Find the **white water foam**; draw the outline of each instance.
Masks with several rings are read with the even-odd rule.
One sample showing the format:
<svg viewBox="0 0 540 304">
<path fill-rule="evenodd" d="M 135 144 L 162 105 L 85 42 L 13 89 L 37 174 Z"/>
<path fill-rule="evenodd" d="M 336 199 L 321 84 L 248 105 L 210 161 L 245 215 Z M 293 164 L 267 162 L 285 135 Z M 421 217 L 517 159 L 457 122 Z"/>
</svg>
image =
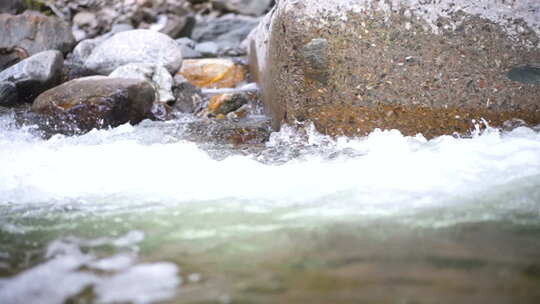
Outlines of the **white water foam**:
<svg viewBox="0 0 540 304">
<path fill-rule="evenodd" d="M 138 237 L 143 233 L 139 231 L 133 231 L 117 239 L 109 239 L 85 240 L 75 239 L 54 241 L 48 246 L 46 256 L 47 261 L 35 267 L 29 269 L 9 279 L 0 280 L 0 302 L 4 304 L 61 304 L 71 297 L 77 296 L 87 288 L 92 287 L 98 303 L 125 303 L 142 304 L 155 303 L 171 299 L 176 295 L 177 288 L 182 284 L 182 278 L 178 275 L 179 269 L 175 264 L 164 262 L 136 264 L 136 255 L 131 252 L 122 253 L 109 257 L 99 258 L 89 253 L 82 253 L 82 248 L 90 248 L 107 244 L 117 247 L 123 247 L 143 240 Z"/>
<path fill-rule="evenodd" d="M 273 135 L 266 149 L 280 153 L 291 153 L 300 146 L 304 151 L 300 156 L 280 165 L 265 164 L 256 160 L 261 155 L 231 156 L 221 161 L 215 160 L 193 143 L 169 138 L 157 128 L 151 129 L 126 125 L 111 130 L 93 131 L 82 136 L 72 137 L 58 136 L 45 140 L 29 135 L 27 131 L 6 126 L 5 120 L 0 140 L 0 202 L 18 205 L 42 203 L 55 204 L 99 205 L 144 204 L 158 203 L 167 205 L 192 204 L 199 202 L 247 202 L 248 206 L 281 207 L 316 207 L 323 213 L 335 208 L 361 214 L 397 214 L 423 208 L 458 203 L 469 196 L 488 194 L 503 187 L 521 180 L 540 182 L 540 132 L 523 126 L 507 133 L 493 128 L 471 138 L 439 137 L 428 141 L 421 136 L 407 137 L 396 131 L 375 131 L 365 138 L 332 140 L 312 131 L 307 138 L 288 128 Z M 539 193 L 522 193 L 523 197 L 532 199 Z M 328 151 L 335 153 L 337 157 L 328 157 Z"/>
</svg>

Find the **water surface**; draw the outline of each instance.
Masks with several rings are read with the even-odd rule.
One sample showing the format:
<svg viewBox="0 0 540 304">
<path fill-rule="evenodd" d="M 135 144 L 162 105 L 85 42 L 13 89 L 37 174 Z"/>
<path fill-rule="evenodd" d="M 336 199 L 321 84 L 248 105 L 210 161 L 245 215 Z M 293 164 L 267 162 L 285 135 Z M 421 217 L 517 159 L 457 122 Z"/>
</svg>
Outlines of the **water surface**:
<svg viewBox="0 0 540 304">
<path fill-rule="evenodd" d="M 186 140 L 186 119 L 168 122 L 145 122 L 135 127 L 127 125 L 70 137 L 58 135 L 44 140 L 34 126 L 19 127 L 9 112 L 0 116 L 0 300 L 1 304 L 104 303 L 331 303 L 540 303 L 540 130 L 523 126 L 509 131 L 490 128 L 467 137 L 445 136 L 426 141 L 422 136 L 406 137 L 395 131 L 375 131 L 365 138 L 333 139 L 320 135 L 310 126 L 300 129 L 286 127 L 274 134 L 266 145 L 239 147 Z"/>
</svg>

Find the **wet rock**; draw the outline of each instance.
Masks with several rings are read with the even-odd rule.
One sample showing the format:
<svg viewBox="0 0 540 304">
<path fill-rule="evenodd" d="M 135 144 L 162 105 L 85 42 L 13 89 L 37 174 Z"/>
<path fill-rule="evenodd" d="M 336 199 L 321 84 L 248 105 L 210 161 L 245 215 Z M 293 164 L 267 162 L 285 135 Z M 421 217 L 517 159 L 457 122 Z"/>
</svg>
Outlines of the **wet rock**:
<svg viewBox="0 0 540 304">
<path fill-rule="evenodd" d="M 244 105 L 248 103 L 248 99 L 245 93 L 228 93 L 226 94 L 219 94 L 214 96 L 210 98 L 208 105 L 208 111 L 211 116 L 215 117 L 219 115 L 226 115 L 239 109 Z"/>
<path fill-rule="evenodd" d="M 213 0 L 213 4 L 215 8 L 227 11 L 233 12 L 244 15 L 248 15 L 259 16 L 269 9 L 272 2 L 272 0 Z"/>
<path fill-rule="evenodd" d="M 151 64 L 132 63 L 120 67 L 115 70 L 108 76 L 114 78 L 129 78 L 149 81 L 154 87 L 156 94 L 156 101 L 164 103 L 173 102 L 175 98 L 172 91 L 173 82 L 173 78 L 169 72 L 164 67 Z"/>
<path fill-rule="evenodd" d="M 16 86 L 14 83 L 7 81 L 0 81 L 0 106 L 10 106 L 18 102 L 18 94 Z"/>
<path fill-rule="evenodd" d="M 151 111 L 154 103 L 155 93 L 153 87 L 145 80 L 114 78 L 99 76 L 94 76 L 70 81 L 43 93 L 33 103 L 32 110 L 37 113 L 48 116 L 53 120 L 76 125 L 81 130 L 86 131 L 96 128 L 101 128 L 111 126 L 117 126 L 129 122 L 133 124 L 137 123 L 144 119 L 153 117 Z"/>
<path fill-rule="evenodd" d="M 173 92 L 175 99 L 173 106 L 174 110 L 184 113 L 191 113 L 198 112 L 202 109 L 205 98 L 201 90 L 190 83 L 181 75 L 177 74 L 174 78 Z"/>
<path fill-rule="evenodd" d="M 196 59 L 184 60 L 183 65 L 179 73 L 181 75 L 185 77 L 189 82 L 198 87 L 231 88 L 236 86 L 245 80 L 246 74 L 243 66 L 237 64 L 229 59 L 207 58 L 209 59 Z"/>
<path fill-rule="evenodd" d="M 350 0 L 302 1 L 283 0 L 269 13 L 249 38 L 250 58 L 253 74 L 261 86 L 266 111 L 272 116 L 275 129 L 284 122 L 313 121 L 319 131 L 330 134 L 364 135 L 376 128 L 401 130 L 404 134 L 413 135 L 420 132 L 429 137 L 445 134 L 470 132 L 474 122 L 484 118 L 494 127 L 509 119 L 518 118 L 530 124 L 540 124 L 540 85 L 534 82 L 537 70 L 516 68 L 540 63 L 540 23 L 537 18 L 539 6 L 535 0 L 508 3 L 502 0 L 492 0 L 488 7 L 481 2 L 446 0 L 425 4 L 421 1 L 354 1 Z"/>
<path fill-rule="evenodd" d="M 75 40 L 68 25 L 57 18 L 46 16 L 38 12 L 32 11 L 26 11 L 20 15 L 16 15 L 0 14 L 0 48 L 9 48 L 18 47 L 23 49 L 30 55 L 36 54 L 40 52 L 53 49 L 58 50 L 65 54 L 71 50 L 75 44 Z"/>
<path fill-rule="evenodd" d="M 265 117 L 254 117 L 238 121 L 233 121 L 225 119 L 215 120 L 217 119 L 207 119 L 194 121 L 187 124 L 184 135 L 188 140 L 198 142 L 210 142 L 214 144 L 227 144 L 237 146 L 262 144 L 268 141 L 272 130 L 270 120 Z"/>
<path fill-rule="evenodd" d="M 59 82 L 63 66 L 63 57 L 61 52 L 55 50 L 51 50 L 36 54 L 14 65 L 0 73 L 0 81 L 8 81 L 16 85 L 20 97 L 30 101 L 39 94 L 55 85 Z"/>
<path fill-rule="evenodd" d="M 260 18 L 230 14 L 228 14 L 221 17 L 206 17 L 198 20 L 193 30 L 191 38 L 199 43 L 212 41 L 218 45 L 218 53 L 221 57 L 223 55 L 234 56 L 245 55 L 246 51 L 242 44 L 242 43 L 252 30 L 259 22 Z"/>
<path fill-rule="evenodd" d="M 146 63 L 164 66 L 169 72 L 174 73 L 179 69 L 182 64 L 182 59 L 181 49 L 175 41 L 166 35 L 156 32 L 148 30 L 135 30 L 118 33 L 107 39 L 94 48 L 89 56 L 85 61 L 85 66 L 90 69 L 95 71 L 100 74 L 108 74 L 120 66 L 131 63 Z"/>
</svg>

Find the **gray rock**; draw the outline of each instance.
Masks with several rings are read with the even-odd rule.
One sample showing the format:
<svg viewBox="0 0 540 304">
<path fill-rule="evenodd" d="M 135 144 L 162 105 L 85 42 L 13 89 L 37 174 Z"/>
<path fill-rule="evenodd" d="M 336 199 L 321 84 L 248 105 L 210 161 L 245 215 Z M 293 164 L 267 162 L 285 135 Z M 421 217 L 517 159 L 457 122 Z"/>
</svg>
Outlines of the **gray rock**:
<svg viewBox="0 0 540 304">
<path fill-rule="evenodd" d="M 90 39 L 85 39 L 79 42 L 71 54 L 71 58 L 74 62 L 83 64 L 87 58 L 91 55 L 92 51 L 100 44 L 117 33 L 133 30 L 133 26 L 126 24 L 114 24 L 110 32 L 94 38 Z"/>
<path fill-rule="evenodd" d="M 169 72 L 174 73 L 180 68 L 183 59 L 180 46 L 172 39 L 164 34 L 148 30 L 134 30 L 119 33 L 105 40 L 92 50 L 91 54 L 85 61 L 85 66 L 90 69 L 102 74 L 108 74 L 118 67 L 131 63 L 146 63 L 164 66 Z"/>
<path fill-rule="evenodd" d="M 181 47 L 183 58 L 187 59 L 196 58 L 201 58 L 202 56 L 203 55 L 195 50 L 196 42 L 189 38 L 185 37 L 174 40 L 181 46 L 179 47 Z"/>
<path fill-rule="evenodd" d="M 184 77 L 177 73 L 174 78 L 174 82 L 173 91 L 175 98 L 175 102 L 173 106 L 174 110 L 184 113 L 192 113 L 200 111 L 204 107 L 205 98 L 201 90 L 190 83 Z"/>
<path fill-rule="evenodd" d="M 213 0 L 212 2 L 215 8 L 236 13 L 246 15 L 260 16 L 269 9 L 272 2 L 272 0 Z"/>
<path fill-rule="evenodd" d="M 212 42 L 217 43 L 219 49 L 218 53 L 221 55 L 240 55 L 245 54 L 242 44 L 253 28 L 255 28 L 259 22 L 260 18 L 230 14 L 228 14 L 218 18 L 212 17 L 203 18 L 197 22 L 192 34 L 192 38 L 199 43 L 204 42 Z"/>
<path fill-rule="evenodd" d="M 175 98 L 172 91 L 173 79 L 171 75 L 164 67 L 151 64 L 132 63 L 120 67 L 115 70 L 108 76 L 114 78 L 129 78 L 149 81 L 154 87 L 156 94 L 156 101 L 164 103 L 174 102 Z"/>
<path fill-rule="evenodd" d="M 47 116 L 53 121 L 72 124 L 83 131 L 111 126 L 117 126 L 128 122 L 135 124 L 147 118 L 153 118 L 151 111 L 154 103 L 155 93 L 153 87 L 145 80 L 114 78 L 99 76 L 93 76 L 70 81 L 43 93 L 33 102 L 32 111 Z"/>
<path fill-rule="evenodd" d="M 192 17 L 190 16 L 177 16 L 172 14 L 163 16 L 165 21 L 162 21 L 162 24 L 158 24 L 155 29 L 151 28 L 152 30 L 156 30 L 169 36 L 172 38 L 176 38 L 181 36 L 184 31 L 185 27 L 189 25 L 191 21 Z"/>
<path fill-rule="evenodd" d="M 22 0 L 0 0 L 0 13 L 16 14 L 24 10 L 24 4 Z"/>
<path fill-rule="evenodd" d="M 5 81 L 0 81 L 0 106 L 9 106 L 14 104 L 17 103 L 18 97 L 17 88 L 16 90 L 16 85 L 11 82 Z"/>
<path fill-rule="evenodd" d="M 215 42 L 210 41 L 206 42 L 198 43 L 195 47 L 195 51 L 201 54 L 202 56 L 207 57 L 217 57 L 219 53 L 220 49 L 218 45 Z"/>
<path fill-rule="evenodd" d="M 75 43 L 70 27 L 65 23 L 58 19 L 53 17 L 48 17 L 38 12 L 32 11 L 25 11 L 22 15 L 16 15 L 0 14 L 0 48 L 21 47 L 30 55 L 51 49 L 58 50 L 64 53 L 71 51 Z"/>
<path fill-rule="evenodd" d="M 492 126 L 501 126 L 505 121 L 518 118 L 532 125 L 540 124 L 540 85 L 537 79 L 540 69 L 534 68 L 540 61 L 540 2 L 533 0 L 511 2 L 503 0 L 476 1 L 456 0 L 423 1 L 419 0 L 399 1 L 389 0 L 281 0 L 249 37 L 251 69 L 261 88 L 266 112 L 272 117 L 275 129 L 283 123 L 312 121 L 319 131 L 333 135 L 365 135 L 375 129 L 397 129 L 408 136 L 420 133 L 429 138 L 443 134 L 467 133 L 474 128 L 473 121 L 484 119 Z"/>
<path fill-rule="evenodd" d="M 63 66 L 63 57 L 61 52 L 54 50 L 50 50 L 39 53 L 32 56 L 1 72 L 0 73 L 0 81 L 10 81 L 16 85 L 20 96 L 29 99 L 57 84 L 59 82 Z"/>
</svg>

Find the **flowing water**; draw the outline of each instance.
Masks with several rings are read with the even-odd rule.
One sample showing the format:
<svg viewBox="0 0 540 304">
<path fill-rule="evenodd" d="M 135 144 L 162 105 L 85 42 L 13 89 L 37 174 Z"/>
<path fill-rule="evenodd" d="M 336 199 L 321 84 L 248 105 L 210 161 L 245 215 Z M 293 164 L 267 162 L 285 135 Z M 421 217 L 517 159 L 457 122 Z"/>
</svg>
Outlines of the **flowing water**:
<svg viewBox="0 0 540 304">
<path fill-rule="evenodd" d="M 18 126 L 11 113 L 0 115 L 0 304 L 110 303 L 540 303 L 540 130 L 523 126 L 507 131 L 490 128 L 467 137 L 445 136 L 426 141 L 422 136 L 406 137 L 395 131 L 375 131 L 366 137 L 332 139 L 318 134 L 310 125 L 300 129 L 286 127 L 271 136 L 267 144 L 249 147 L 197 143 L 186 140 L 185 120 L 166 122 L 145 122 L 135 127 L 127 125 L 70 137 L 57 135 L 44 140 L 34 126 Z"/>
</svg>

